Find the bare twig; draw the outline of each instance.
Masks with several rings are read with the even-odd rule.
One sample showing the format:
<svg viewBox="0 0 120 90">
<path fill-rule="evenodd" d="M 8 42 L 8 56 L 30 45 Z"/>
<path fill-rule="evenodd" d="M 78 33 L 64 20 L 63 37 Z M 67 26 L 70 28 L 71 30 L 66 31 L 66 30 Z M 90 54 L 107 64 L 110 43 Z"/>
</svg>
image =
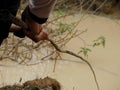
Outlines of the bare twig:
<svg viewBox="0 0 120 90">
<path fill-rule="evenodd" d="M 96 76 L 94 69 L 93 70 L 92 66 L 87 60 L 80 56 L 72 52 L 67 50 L 63 50 L 58 47 L 54 42 L 54 41 L 48 38 L 47 40 L 51 42 L 51 43 L 57 51 L 71 55 L 76 57 L 79 58 L 86 63 L 87 63 L 90 68 L 92 72 L 97 86 L 98 90 L 99 90 L 99 87 Z"/>
</svg>

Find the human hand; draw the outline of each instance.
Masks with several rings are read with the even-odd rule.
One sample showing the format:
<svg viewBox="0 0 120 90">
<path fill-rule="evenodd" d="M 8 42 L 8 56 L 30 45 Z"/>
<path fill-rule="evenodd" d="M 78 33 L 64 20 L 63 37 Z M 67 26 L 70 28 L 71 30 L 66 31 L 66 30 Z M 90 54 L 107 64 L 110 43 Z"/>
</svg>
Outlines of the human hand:
<svg viewBox="0 0 120 90">
<path fill-rule="evenodd" d="M 33 40 L 35 42 L 39 42 L 40 40 L 44 40 L 48 38 L 48 34 L 47 29 L 46 31 L 43 27 L 42 29 L 42 24 L 40 24 L 31 18 L 31 17 L 28 10 L 30 9 L 27 7 L 26 8 L 22 14 L 22 20 L 27 24 L 28 28 L 28 30 L 23 30 L 26 36 Z"/>
<path fill-rule="evenodd" d="M 25 21 L 25 22 L 29 28 L 29 30 L 24 30 L 26 36 L 27 36 L 35 42 L 39 42 L 40 40 L 44 40 L 48 38 L 48 34 L 47 30 L 43 29 L 41 24 L 38 23 L 31 18 L 27 18 Z"/>
</svg>

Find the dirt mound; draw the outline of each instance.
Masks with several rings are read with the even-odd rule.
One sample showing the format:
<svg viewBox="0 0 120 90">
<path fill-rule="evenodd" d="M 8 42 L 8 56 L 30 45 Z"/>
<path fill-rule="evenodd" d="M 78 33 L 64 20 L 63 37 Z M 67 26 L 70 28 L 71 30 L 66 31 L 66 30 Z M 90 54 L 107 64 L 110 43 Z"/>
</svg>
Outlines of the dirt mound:
<svg viewBox="0 0 120 90">
<path fill-rule="evenodd" d="M 60 85 L 58 81 L 49 77 L 47 77 L 43 79 L 38 79 L 27 81 L 24 83 L 22 84 L 24 85 L 19 85 L 7 86 L 1 87 L 0 90 L 61 90 L 61 89 Z"/>
</svg>

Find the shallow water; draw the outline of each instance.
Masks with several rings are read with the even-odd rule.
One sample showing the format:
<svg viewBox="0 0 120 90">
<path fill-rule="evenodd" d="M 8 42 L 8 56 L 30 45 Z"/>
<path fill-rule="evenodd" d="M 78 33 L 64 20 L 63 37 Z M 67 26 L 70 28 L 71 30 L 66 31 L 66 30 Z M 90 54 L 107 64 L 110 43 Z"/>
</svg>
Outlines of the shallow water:
<svg viewBox="0 0 120 90">
<path fill-rule="evenodd" d="M 47 76 L 48 76 L 52 77 L 56 79 L 61 83 L 62 89 L 63 90 L 97 90 L 92 73 L 87 64 L 84 63 L 80 60 L 71 56 L 67 55 L 63 55 L 64 60 L 57 60 L 57 63 L 56 68 L 54 73 L 53 71 L 54 65 L 54 61 L 52 60 L 46 60 L 45 62 L 37 64 L 38 65 L 29 66 L 19 65 L 16 63 L 8 60 L 0 62 L 0 86 L 14 84 L 19 82 L 20 78 L 22 78 L 22 82 L 21 83 L 25 82 L 25 81 L 37 78 L 43 78 Z M 119 26 L 120 21 L 117 21 L 109 19 L 108 18 L 89 15 L 90 16 L 86 16 L 86 18 L 80 22 L 77 28 L 82 30 L 87 29 L 88 31 L 84 34 L 80 36 L 87 42 L 91 42 L 96 38 L 100 36 L 105 36 L 107 41 L 105 48 L 101 47 L 92 48 L 92 52 L 90 54 L 89 52 L 88 60 L 92 65 L 96 73 L 97 78 L 100 88 L 100 90 L 120 90 L 120 42 L 120 24 Z M 78 48 L 80 48 L 80 44 L 83 45 L 81 41 L 80 43 L 80 37 L 72 39 L 66 46 L 66 49 L 69 49 L 74 52 L 79 51 Z M 79 16 L 79 15 L 75 17 L 76 18 L 80 17 Z M 6 66 L 1 66 L 4 65 Z"/>
</svg>

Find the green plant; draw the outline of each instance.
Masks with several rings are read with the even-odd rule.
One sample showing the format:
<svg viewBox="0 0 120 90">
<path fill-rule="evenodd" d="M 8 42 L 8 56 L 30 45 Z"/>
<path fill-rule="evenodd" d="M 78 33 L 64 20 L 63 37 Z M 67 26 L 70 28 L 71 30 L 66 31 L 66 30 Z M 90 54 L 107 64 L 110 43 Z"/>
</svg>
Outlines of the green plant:
<svg viewBox="0 0 120 90">
<path fill-rule="evenodd" d="M 100 46 L 101 44 L 104 48 L 106 43 L 106 38 L 103 36 L 101 36 L 99 37 L 95 40 L 92 42 L 94 42 L 93 47 Z"/>
<path fill-rule="evenodd" d="M 59 30 L 61 34 L 64 34 L 66 31 L 71 32 L 73 27 L 74 27 L 74 24 L 72 22 L 71 24 L 65 23 L 60 22 L 59 25 L 58 31 Z"/>
<path fill-rule="evenodd" d="M 84 47 L 81 47 L 79 52 L 78 53 L 78 54 L 81 53 L 85 54 L 84 55 L 84 56 L 88 56 L 88 52 L 91 52 L 92 50 L 88 48 Z"/>
<path fill-rule="evenodd" d="M 106 42 L 106 38 L 103 36 L 98 37 L 95 41 L 94 39 L 92 47 L 96 47 L 101 45 L 101 46 L 105 47 Z M 86 57 L 88 57 L 88 53 L 92 51 L 90 48 L 86 47 L 81 47 L 78 53 L 78 54 L 82 54 L 81 53 Z M 91 45 L 90 44 L 90 46 L 91 46 Z"/>
</svg>

